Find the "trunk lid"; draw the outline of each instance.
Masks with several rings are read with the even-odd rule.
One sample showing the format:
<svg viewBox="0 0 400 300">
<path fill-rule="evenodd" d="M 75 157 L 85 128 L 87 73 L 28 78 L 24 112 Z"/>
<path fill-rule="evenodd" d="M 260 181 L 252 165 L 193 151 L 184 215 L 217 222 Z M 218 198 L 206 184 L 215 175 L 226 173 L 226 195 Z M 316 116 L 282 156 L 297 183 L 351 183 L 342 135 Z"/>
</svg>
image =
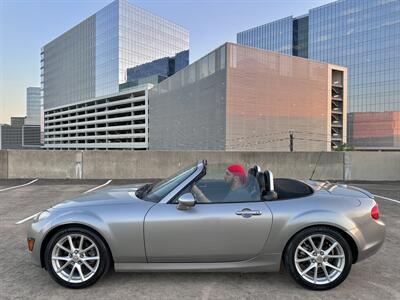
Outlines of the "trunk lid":
<svg viewBox="0 0 400 300">
<path fill-rule="evenodd" d="M 325 191 L 333 195 L 343 196 L 347 197 L 364 198 L 372 198 L 373 200 L 373 194 L 361 188 L 356 187 L 345 184 L 337 183 L 331 183 L 328 181 L 323 182 L 321 181 L 317 181 L 307 180 L 309 181 L 304 181 L 308 184 L 316 191 Z"/>
</svg>

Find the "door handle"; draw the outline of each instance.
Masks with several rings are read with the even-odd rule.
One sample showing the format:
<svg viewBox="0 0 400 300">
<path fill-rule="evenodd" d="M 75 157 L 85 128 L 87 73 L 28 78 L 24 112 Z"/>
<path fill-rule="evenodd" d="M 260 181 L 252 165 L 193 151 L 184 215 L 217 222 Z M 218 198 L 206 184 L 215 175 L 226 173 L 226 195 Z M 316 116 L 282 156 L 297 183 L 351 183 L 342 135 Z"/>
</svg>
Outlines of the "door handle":
<svg viewBox="0 0 400 300">
<path fill-rule="evenodd" d="M 239 215 L 245 218 L 249 218 L 254 215 L 262 215 L 262 211 L 258 210 L 257 210 L 244 209 L 240 211 L 236 211 L 236 215 Z"/>
</svg>

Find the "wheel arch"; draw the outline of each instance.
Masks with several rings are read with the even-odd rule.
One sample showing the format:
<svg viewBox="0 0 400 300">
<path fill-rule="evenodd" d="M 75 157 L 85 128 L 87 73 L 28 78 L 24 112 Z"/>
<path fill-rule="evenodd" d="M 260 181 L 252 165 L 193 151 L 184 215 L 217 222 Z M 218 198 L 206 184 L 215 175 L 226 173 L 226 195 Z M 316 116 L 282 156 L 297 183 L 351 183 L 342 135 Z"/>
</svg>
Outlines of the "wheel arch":
<svg viewBox="0 0 400 300">
<path fill-rule="evenodd" d="M 40 263 L 42 268 L 45 268 L 44 256 L 46 247 L 51 238 L 58 232 L 62 230 L 67 229 L 72 227 L 85 229 L 94 233 L 98 235 L 106 246 L 109 256 L 111 260 L 110 266 L 114 267 L 114 260 L 112 252 L 110 247 L 107 241 L 100 232 L 96 229 L 92 227 L 85 224 L 77 223 L 69 223 L 67 224 L 61 224 L 51 229 L 45 236 L 41 244 L 40 253 Z"/>
<path fill-rule="evenodd" d="M 325 227 L 336 231 L 346 240 L 350 247 L 352 254 L 352 264 L 356 263 L 358 259 L 358 253 L 359 251 L 356 243 L 353 238 L 346 231 L 339 227 L 331 225 L 325 224 L 315 224 L 308 226 L 301 229 L 294 233 L 288 240 L 285 245 L 284 249 L 282 253 L 281 262 L 282 262 L 284 257 L 286 254 L 287 248 L 289 244 L 293 239 L 296 235 L 305 230 L 316 227 Z"/>
</svg>

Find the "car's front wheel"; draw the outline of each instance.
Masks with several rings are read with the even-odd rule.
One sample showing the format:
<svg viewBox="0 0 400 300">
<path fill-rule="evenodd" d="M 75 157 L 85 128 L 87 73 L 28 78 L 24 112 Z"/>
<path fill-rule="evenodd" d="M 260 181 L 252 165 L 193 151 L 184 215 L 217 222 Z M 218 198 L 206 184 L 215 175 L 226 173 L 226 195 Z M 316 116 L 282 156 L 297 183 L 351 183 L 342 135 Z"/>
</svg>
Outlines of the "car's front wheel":
<svg viewBox="0 0 400 300">
<path fill-rule="evenodd" d="M 321 226 L 322 227 L 314 227 L 306 229 L 297 234 L 290 242 L 286 248 L 284 260 L 285 268 L 296 282 L 305 287 L 314 290 L 327 290 L 335 287 L 345 280 L 350 271 L 352 264 L 352 254 L 351 249 L 348 243 L 339 232 L 330 228 Z"/>
<path fill-rule="evenodd" d="M 70 227 L 62 230 L 58 232 L 51 238 L 46 247 L 44 259 L 46 268 L 50 275 L 55 281 L 63 286 L 70 288 L 83 288 L 93 284 L 109 269 L 110 263 L 110 257 L 106 246 L 102 239 L 95 233 L 86 229 L 78 227 Z"/>
</svg>

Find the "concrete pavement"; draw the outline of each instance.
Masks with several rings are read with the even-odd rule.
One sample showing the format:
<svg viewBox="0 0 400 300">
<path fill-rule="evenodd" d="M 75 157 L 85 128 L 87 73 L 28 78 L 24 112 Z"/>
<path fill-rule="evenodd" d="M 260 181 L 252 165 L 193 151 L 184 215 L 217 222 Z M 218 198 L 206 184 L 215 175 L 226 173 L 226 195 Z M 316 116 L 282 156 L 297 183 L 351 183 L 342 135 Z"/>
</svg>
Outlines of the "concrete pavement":
<svg viewBox="0 0 400 300">
<path fill-rule="evenodd" d="M 400 204 L 377 198 L 380 207 L 381 215 L 387 226 L 387 238 L 382 248 L 377 254 L 366 260 L 354 265 L 350 274 L 343 284 L 332 290 L 321 292 L 308 291 L 296 285 L 286 273 L 250 273 L 246 274 L 234 273 L 116 273 L 112 272 L 92 287 L 81 290 L 71 290 L 63 288 L 50 279 L 46 271 L 32 265 L 26 249 L 25 225 L 15 225 L 16 222 L 52 205 L 61 201 L 78 195 L 105 182 L 107 180 L 85 181 L 49 181 L 39 180 L 33 184 L 0 193 L 0 299 L 18 299 L 22 298 L 39 299 L 198 299 L 349 299 L 400 299 Z M 390 183 L 357 183 L 353 184 L 366 189 L 375 194 L 400 200 L 400 182 Z M 0 188 L 21 184 L 30 180 L 15 181 L 1 180 Z M 138 181 L 112 181 L 107 187 L 114 185 L 133 183 Z"/>
</svg>

